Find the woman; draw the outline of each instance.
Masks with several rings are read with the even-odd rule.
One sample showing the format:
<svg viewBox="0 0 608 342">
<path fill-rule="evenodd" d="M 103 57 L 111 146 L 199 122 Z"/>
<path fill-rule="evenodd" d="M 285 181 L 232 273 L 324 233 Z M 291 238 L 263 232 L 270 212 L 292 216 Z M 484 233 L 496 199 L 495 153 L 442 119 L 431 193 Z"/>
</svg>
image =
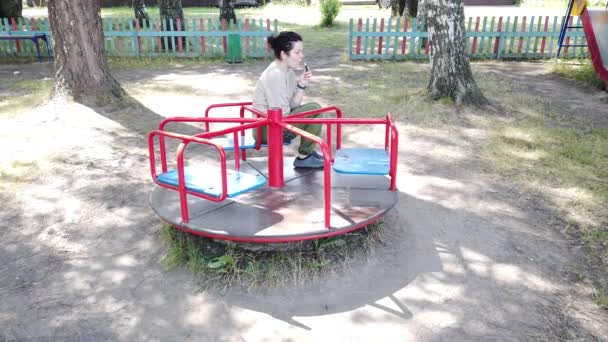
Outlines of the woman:
<svg viewBox="0 0 608 342">
<path fill-rule="evenodd" d="M 304 58 L 302 37 L 294 32 L 282 32 L 277 36 L 268 36 L 268 43 L 274 52 L 275 59 L 265 70 L 257 81 L 253 97 L 253 106 L 256 110 L 266 113 L 269 108 L 281 108 L 284 115 L 299 113 L 321 108 L 318 103 L 309 103 L 302 105 L 303 96 L 312 76 L 312 72 L 308 68 L 298 75 L 294 72 L 302 69 L 304 62 Z M 294 161 L 294 167 L 301 168 L 323 168 L 323 159 L 321 155 L 314 151 L 315 143 L 307 139 L 302 139 L 298 151 L 298 155 Z M 319 136 L 321 132 L 322 126 L 317 124 L 294 125 L 307 132 Z M 296 136 L 293 132 L 284 130 L 283 135 L 284 141 L 292 141 Z M 267 127 L 261 127 L 262 133 L 262 143 L 266 143 L 267 137 Z M 254 131 L 254 137 L 257 137 L 257 131 Z"/>
</svg>

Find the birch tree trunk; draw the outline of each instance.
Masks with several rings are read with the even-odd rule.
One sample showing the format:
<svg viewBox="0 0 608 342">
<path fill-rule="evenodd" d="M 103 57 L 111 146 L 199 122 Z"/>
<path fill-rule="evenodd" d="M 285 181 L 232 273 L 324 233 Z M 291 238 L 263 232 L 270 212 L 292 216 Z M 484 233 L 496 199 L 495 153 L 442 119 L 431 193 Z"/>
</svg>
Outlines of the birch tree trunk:
<svg viewBox="0 0 608 342">
<path fill-rule="evenodd" d="M 478 87 L 473 77 L 465 48 L 464 4 L 462 0 L 426 0 L 424 6 L 424 10 L 429 36 L 431 71 L 431 77 L 428 87 L 428 92 L 433 100 L 448 97 L 452 99 L 458 104 L 471 104 L 480 106 L 488 102 Z"/>
<path fill-rule="evenodd" d="M 98 1 L 49 0 L 48 5 L 49 19 L 54 42 L 55 70 L 55 94 L 64 95 L 77 99 L 86 96 L 102 96 L 111 95 L 120 98 L 123 94 L 123 90 L 110 73 L 103 49 L 103 35 L 99 3 Z"/>
</svg>

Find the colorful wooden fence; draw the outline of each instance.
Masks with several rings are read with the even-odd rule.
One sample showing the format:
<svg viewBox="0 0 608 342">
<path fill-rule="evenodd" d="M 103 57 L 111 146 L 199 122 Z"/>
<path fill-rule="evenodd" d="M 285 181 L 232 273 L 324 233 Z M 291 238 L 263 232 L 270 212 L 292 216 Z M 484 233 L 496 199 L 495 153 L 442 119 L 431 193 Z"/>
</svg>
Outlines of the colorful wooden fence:
<svg viewBox="0 0 608 342">
<path fill-rule="evenodd" d="M 483 17 L 469 18 L 465 21 L 466 33 L 466 50 L 470 58 L 481 59 L 521 59 L 552 58 L 556 54 L 560 28 L 563 17 L 536 16 L 506 17 Z M 394 59 L 428 59 L 428 33 L 425 28 L 424 19 L 394 18 L 383 19 L 350 19 L 349 34 L 349 55 L 351 60 Z M 568 29 L 565 44 L 586 44 L 585 34 L 581 28 Z M 588 57 L 587 47 L 564 48 L 560 58 Z M 569 17 L 571 26 L 581 26 L 579 17 Z"/>
<path fill-rule="evenodd" d="M 104 48 L 108 56 L 133 57 L 145 56 L 152 57 L 162 56 L 193 57 L 214 57 L 225 56 L 228 51 L 228 34 L 236 34 L 240 36 L 242 56 L 247 57 L 257 57 L 270 56 L 271 53 L 265 42 L 266 37 L 277 32 L 277 20 L 250 19 L 238 20 L 236 24 L 231 24 L 217 19 L 203 18 L 195 18 L 187 19 L 182 22 L 178 19 L 166 21 L 159 18 L 152 18 L 148 21 L 140 21 L 129 18 L 107 18 L 102 21 L 104 32 Z M 0 20 L 0 34 L 11 35 L 43 33 L 52 38 L 48 18 L 5 18 Z M 36 56 L 36 47 L 29 42 L 0 41 L 0 58 L 11 56 Z"/>
</svg>

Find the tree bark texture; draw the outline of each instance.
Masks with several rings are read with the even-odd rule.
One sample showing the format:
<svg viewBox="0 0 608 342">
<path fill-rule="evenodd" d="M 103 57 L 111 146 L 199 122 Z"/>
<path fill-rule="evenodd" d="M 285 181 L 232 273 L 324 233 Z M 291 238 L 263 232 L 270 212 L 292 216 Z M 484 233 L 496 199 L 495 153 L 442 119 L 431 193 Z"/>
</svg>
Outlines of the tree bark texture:
<svg viewBox="0 0 608 342">
<path fill-rule="evenodd" d="M 398 17 L 406 15 L 412 17 L 417 17 L 418 7 L 418 0 L 376 0 L 376 2 L 380 8 L 391 8 L 391 17 Z"/>
<path fill-rule="evenodd" d="M 54 43 L 55 67 L 55 93 L 72 97 L 78 99 L 84 96 L 101 96 L 112 95 L 118 97 L 122 96 L 123 90 L 110 73 L 104 53 L 102 24 L 101 20 L 99 2 L 93 1 L 50 0 L 48 4 L 49 19 Z"/>
<path fill-rule="evenodd" d="M 476 84 L 472 74 L 468 57 L 465 50 L 465 40 L 464 9 L 463 0 L 430 0 L 425 2 L 425 15 L 429 37 L 431 69 L 431 78 L 428 87 L 428 91 L 432 99 L 436 100 L 442 98 L 448 97 L 452 99 L 458 104 L 471 104 L 479 106 L 487 103 L 487 99 L 483 95 Z"/>
<path fill-rule="evenodd" d="M 146 4 L 145 6 L 144 0 L 134 0 L 132 1 L 132 5 L 134 12 L 135 18 L 139 19 L 140 23 L 144 20 L 149 21 L 149 15 L 147 11 Z"/>
<path fill-rule="evenodd" d="M 170 26 L 170 19 L 173 19 L 173 30 L 177 32 L 176 21 L 179 18 L 181 22 L 181 31 L 185 31 L 184 15 L 181 0 L 160 0 L 158 1 L 160 16 L 162 21 L 164 21 L 166 30 L 169 31 L 171 27 Z M 161 41 L 163 50 L 173 51 L 174 48 L 176 52 L 177 50 L 178 39 L 182 39 L 182 47 L 185 43 L 185 37 L 170 37 L 167 39 L 168 43 L 166 47 L 164 38 Z"/>
<path fill-rule="evenodd" d="M 0 0 L 0 18 L 15 18 L 22 17 L 22 0 Z"/>
<path fill-rule="evenodd" d="M 220 21 L 225 19 L 228 24 L 231 20 L 235 25 L 237 22 L 237 20 L 232 0 L 220 0 L 220 18 L 219 16 Z"/>
</svg>

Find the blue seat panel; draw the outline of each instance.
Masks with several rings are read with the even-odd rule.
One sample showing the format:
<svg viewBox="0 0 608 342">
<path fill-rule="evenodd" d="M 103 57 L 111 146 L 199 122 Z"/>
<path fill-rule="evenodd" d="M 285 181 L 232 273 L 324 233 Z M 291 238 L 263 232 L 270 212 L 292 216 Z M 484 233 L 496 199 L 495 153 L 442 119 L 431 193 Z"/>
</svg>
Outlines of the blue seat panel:
<svg viewBox="0 0 608 342">
<path fill-rule="evenodd" d="M 221 175 L 219 169 L 215 168 L 195 168 L 187 167 L 183 170 L 185 171 L 186 189 L 196 192 L 215 197 L 220 197 L 222 189 Z M 266 183 L 266 179 L 262 176 L 227 170 L 227 197 L 234 197 L 244 193 L 258 188 L 262 186 Z M 158 176 L 157 180 L 162 183 L 171 185 L 178 186 L 178 175 L 177 170 L 171 170 Z"/>
<path fill-rule="evenodd" d="M 378 175 L 388 175 L 390 170 L 390 162 L 388 152 L 384 149 L 352 148 L 336 150 L 334 159 L 333 170 L 338 173 L 353 174 Z"/>
<path fill-rule="evenodd" d="M 239 149 L 250 149 L 256 147 L 256 140 L 249 134 L 243 136 L 239 136 Z M 219 138 L 214 138 L 211 140 L 219 144 L 226 150 L 234 150 L 234 139 L 231 137 L 223 137 Z M 283 145 L 286 146 L 291 144 L 291 141 L 285 141 Z M 261 147 L 267 147 L 267 144 L 262 144 Z"/>
</svg>

